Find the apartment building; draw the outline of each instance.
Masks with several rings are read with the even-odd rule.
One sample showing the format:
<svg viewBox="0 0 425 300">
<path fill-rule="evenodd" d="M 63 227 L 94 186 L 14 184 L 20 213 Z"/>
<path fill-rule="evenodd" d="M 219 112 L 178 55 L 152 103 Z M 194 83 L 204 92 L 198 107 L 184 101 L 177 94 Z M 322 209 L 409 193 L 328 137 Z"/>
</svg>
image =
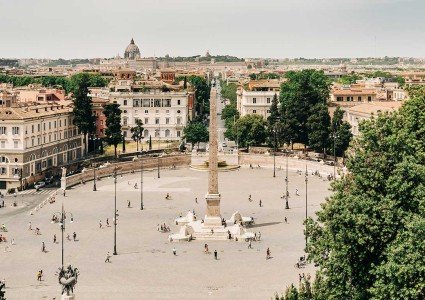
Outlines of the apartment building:
<svg viewBox="0 0 425 300">
<path fill-rule="evenodd" d="M 33 106 L 0 108 L 0 190 L 7 190 L 11 188 L 21 188 L 45 176 L 57 173 L 59 168 L 82 157 L 83 149 L 83 137 L 73 122 L 72 107 L 56 104 L 42 104 Z"/>
</svg>

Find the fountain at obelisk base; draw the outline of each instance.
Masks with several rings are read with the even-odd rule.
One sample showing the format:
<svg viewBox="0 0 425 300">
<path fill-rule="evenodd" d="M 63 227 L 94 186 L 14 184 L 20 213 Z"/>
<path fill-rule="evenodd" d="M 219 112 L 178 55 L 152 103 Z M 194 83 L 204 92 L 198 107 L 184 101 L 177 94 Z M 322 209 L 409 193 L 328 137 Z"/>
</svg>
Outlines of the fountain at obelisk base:
<svg viewBox="0 0 425 300">
<path fill-rule="evenodd" d="M 220 213 L 220 203 L 221 197 L 218 190 L 218 160 L 217 105 L 217 91 L 213 84 L 210 96 L 210 117 L 209 140 L 209 156 L 208 169 L 209 171 L 208 192 L 205 197 L 207 204 L 206 214 L 203 220 L 197 220 L 191 211 L 185 216 L 176 219 L 176 223 L 182 225 L 179 234 L 170 235 L 169 240 L 189 240 L 190 238 L 202 240 L 224 240 L 232 238 L 242 240 L 249 238 L 254 237 L 253 233 L 247 231 L 242 225 L 253 222 L 253 218 L 247 217 L 241 217 L 238 212 L 233 215 L 231 220 L 227 221 L 223 219 Z M 233 217 L 237 214 L 237 218 Z M 227 225 L 228 222 L 232 224 Z"/>
</svg>

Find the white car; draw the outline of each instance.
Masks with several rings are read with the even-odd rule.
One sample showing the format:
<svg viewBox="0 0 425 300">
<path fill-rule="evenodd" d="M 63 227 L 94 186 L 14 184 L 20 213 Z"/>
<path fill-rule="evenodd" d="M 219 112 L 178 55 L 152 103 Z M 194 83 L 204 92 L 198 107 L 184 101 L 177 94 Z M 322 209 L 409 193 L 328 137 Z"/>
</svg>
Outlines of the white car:
<svg viewBox="0 0 425 300">
<path fill-rule="evenodd" d="M 34 186 L 34 188 L 38 190 L 40 188 L 44 187 L 46 185 L 44 181 L 41 181 L 37 182 Z"/>
</svg>

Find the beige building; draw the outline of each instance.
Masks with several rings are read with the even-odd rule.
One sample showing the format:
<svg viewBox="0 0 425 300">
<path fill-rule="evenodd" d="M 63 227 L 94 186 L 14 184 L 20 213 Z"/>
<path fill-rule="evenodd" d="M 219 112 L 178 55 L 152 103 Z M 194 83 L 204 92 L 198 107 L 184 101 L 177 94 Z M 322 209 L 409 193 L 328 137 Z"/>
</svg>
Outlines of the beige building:
<svg viewBox="0 0 425 300">
<path fill-rule="evenodd" d="M 354 136 L 359 135 L 359 125 L 361 121 L 368 120 L 373 116 L 377 116 L 379 113 L 388 112 L 392 112 L 398 110 L 402 106 L 402 102 L 391 101 L 393 102 L 379 102 L 365 103 L 354 106 L 346 109 L 346 116 L 347 120 L 351 126 L 351 129 Z"/>
<path fill-rule="evenodd" d="M 237 95 L 237 108 L 239 112 L 241 117 L 250 114 L 255 114 L 260 115 L 266 118 L 270 115 L 270 108 L 273 98 L 275 94 L 279 97 L 279 93 L 281 81 L 277 80 L 259 80 L 257 81 L 250 81 L 246 89 L 242 86 L 238 88 Z"/>
<path fill-rule="evenodd" d="M 52 175 L 59 172 L 58 168 L 82 157 L 83 147 L 83 137 L 73 122 L 72 107 L 56 104 L 44 104 L 24 107 L 18 107 L 0 108 L 0 190 L 7 190 L 11 188 L 21 188 L 48 175 Z"/>
</svg>

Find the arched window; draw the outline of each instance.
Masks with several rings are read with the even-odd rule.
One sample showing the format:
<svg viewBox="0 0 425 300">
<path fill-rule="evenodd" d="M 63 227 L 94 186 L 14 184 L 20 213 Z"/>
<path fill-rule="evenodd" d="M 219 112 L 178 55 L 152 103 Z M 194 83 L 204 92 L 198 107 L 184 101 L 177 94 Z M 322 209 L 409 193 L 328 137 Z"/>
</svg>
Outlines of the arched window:
<svg viewBox="0 0 425 300">
<path fill-rule="evenodd" d="M 170 137 L 170 130 L 166 129 L 165 132 L 165 137 Z"/>
<path fill-rule="evenodd" d="M 144 138 L 148 138 L 149 136 L 149 131 L 146 129 L 145 129 L 143 134 L 144 136 Z"/>
<path fill-rule="evenodd" d="M 42 152 L 42 155 L 40 156 L 45 157 L 47 156 L 47 153 L 44 149 Z"/>
</svg>

